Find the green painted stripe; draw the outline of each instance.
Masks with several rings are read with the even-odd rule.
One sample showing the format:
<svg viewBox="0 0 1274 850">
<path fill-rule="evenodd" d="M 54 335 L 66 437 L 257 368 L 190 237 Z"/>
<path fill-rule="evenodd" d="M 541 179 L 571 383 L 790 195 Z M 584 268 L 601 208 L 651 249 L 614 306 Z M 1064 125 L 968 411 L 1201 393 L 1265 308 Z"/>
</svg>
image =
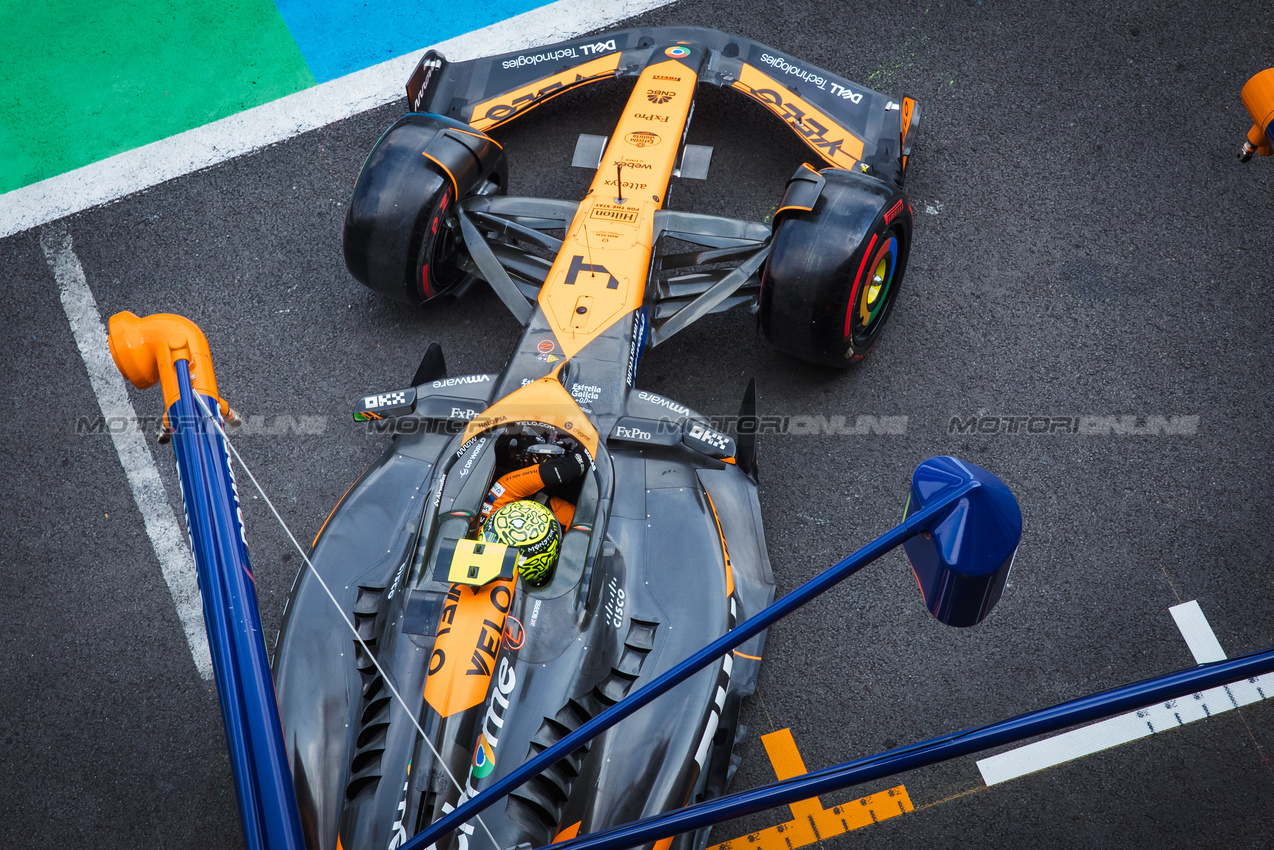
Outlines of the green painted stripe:
<svg viewBox="0 0 1274 850">
<path fill-rule="evenodd" d="M 0 0 L 0 145 L 0 194 L 204 124 L 315 85 L 314 79 L 272 0 L 114 0 Z"/>
</svg>

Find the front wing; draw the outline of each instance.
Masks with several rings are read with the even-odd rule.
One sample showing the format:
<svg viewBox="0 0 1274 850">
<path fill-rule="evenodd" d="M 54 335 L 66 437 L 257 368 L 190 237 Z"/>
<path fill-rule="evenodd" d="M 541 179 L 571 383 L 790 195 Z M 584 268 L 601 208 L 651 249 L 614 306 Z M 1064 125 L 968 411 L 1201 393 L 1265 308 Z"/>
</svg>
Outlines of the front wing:
<svg viewBox="0 0 1274 850">
<path fill-rule="evenodd" d="M 755 100 L 783 120 L 818 156 L 834 167 L 865 170 L 899 184 L 920 108 L 908 97 L 898 101 L 760 43 L 707 28 L 691 27 L 632 28 L 570 40 L 536 49 L 453 63 L 431 50 L 421 59 L 406 88 L 411 111 L 430 112 L 463 121 L 484 132 L 512 120 L 562 92 L 601 80 L 638 76 L 655 50 L 677 49 L 674 44 L 709 51 L 699 81 L 730 88 Z"/>
</svg>

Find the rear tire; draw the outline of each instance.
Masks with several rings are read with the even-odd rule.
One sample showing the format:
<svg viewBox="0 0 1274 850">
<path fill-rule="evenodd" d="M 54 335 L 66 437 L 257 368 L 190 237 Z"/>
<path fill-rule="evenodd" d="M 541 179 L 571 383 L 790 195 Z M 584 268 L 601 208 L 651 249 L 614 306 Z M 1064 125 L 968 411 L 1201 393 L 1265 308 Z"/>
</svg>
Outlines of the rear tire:
<svg viewBox="0 0 1274 850">
<path fill-rule="evenodd" d="M 503 193 L 505 180 L 504 156 L 495 144 L 465 127 L 460 138 L 473 138 L 482 156 L 468 156 L 468 150 L 448 137 L 440 147 L 436 140 L 456 122 L 425 114 L 409 114 L 401 119 L 382 136 L 365 163 L 354 190 L 344 223 L 343 246 L 347 268 L 357 280 L 382 295 L 407 303 L 420 305 L 471 280 L 456 264 L 462 244 L 454 214 L 458 191 L 461 198 L 480 193 Z M 450 170 L 441 163 L 448 158 L 455 160 Z"/>
<path fill-rule="evenodd" d="M 894 306 L 907 265 L 912 229 L 911 207 L 899 189 L 877 179 L 838 168 L 821 171 L 826 182 L 811 209 L 786 208 L 775 224 L 770 256 L 763 276 L 760 295 L 760 325 L 767 339 L 781 351 L 804 360 L 835 368 L 845 368 L 859 362 L 877 342 Z"/>
</svg>

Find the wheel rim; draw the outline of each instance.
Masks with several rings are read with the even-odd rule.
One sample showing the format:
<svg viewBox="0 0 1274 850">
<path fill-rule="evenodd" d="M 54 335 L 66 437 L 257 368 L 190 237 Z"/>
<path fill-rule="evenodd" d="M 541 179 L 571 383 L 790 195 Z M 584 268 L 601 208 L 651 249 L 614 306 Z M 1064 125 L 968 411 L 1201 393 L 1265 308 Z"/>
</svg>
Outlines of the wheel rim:
<svg viewBox="0 0 1274 850">
<path fill-rule="evenodd" d="M 877 247 L 874 238 L 868 247 L 868 257 L 861 267 L 858 280 L 846 309 L 846 336 L 856 343 L 873 335 L 883 323 L 887 306 L 891 299 L 897 265 L 898 239 L 890 233 Z"/>
</svg>

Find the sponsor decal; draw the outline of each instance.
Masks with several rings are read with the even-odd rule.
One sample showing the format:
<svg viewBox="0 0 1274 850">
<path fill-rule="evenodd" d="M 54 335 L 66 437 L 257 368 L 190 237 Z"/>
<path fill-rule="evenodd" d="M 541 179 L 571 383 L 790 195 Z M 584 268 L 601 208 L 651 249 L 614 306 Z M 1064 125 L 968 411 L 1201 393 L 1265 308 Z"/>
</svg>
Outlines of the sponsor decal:
<svg viewBox="0 0 1274 850">
<path fill-rule="evenodd" d="M 600 397 L 601 387 L 593 385 L 573 384 L 570 392 L 577 402 L 583 405 L 589 405 L 596 401 Z"/>
<path fill-rule="evenodd" d="M 555 343 L 549 339 L 542 339 L 537 344 L 537 350 L 542 353 L 549 353 L 555 350 Z"/>
<path fill-rule="evenodd" d="M 645 347 L 647 330 L 647 315 L 644 307 L 636 312 L 634 319 L 632 342 L 629 352 L 626 379 L 628 386 L 633 387 L 638 366 Z"/>
<path fill-rule="evenodd" d="M 533 605 L 529 624 L 530 628 L 536 625 L 542 605 L 542 600 L 537 599 Z"/>
<path fill-rule="evenodd" d="M 647 90 L 646 95 L 647 99 L 654 104 L 660 105 L 668 102 L 675 97 L 676 92 L 661 90 Z"/>
<path fill-rule="evenodd" d="M 601 204 L 594 204 L 589 218 L 628 223 L 636 223 L 640 214 L 635 210 L 615 205 Z"/>
<path fill-rule="evenodd" d="M 512 580 L 500 579 L 481 587 L 453 584 L 444 602 L 435 643 L 430 659 L 424 690 L 425 701 L 442 716 L 447 717 L 480 704 L 486 696 L 501 644 L 505 619 L 512 602 Z"/>
<path fill-rule="evenodd" d="M 633 117 L 643 120 L 664 123 L 668 123 L 670 117 L 652 113 L 634 113 Z"/>
<path fill-rule="evenodd" d="M 639 182 L 622 181 L 622 187 L 630 189 L 646 189 L 648 184 Z M 616 180 L 609 180 L 604 181 L 604 185 L 611 186 L 621 185 L 620 181 Z"/>
<path fill-rule="evenodd" d="M 785 74 L 796 77 L 823 91 L 829 92 L 833 95 L 857 104 L 862 102 L 863 94 L 828 80 L 824 77 L 814 72 L 794 64 L 781 57 L 772 56 L 766 53 L 762 53 L 760 59 L 762 63 L 768 65 Z"/>
<path fill-rule="evenodd" d="M 482 779 L 489 775 L 495 768 L 495 758 L 494 749 L 487 740 L 484 734 L 480 734 L 474 753 L 471 769 L 471 775 L 476 779 Z"/>
<path fill-rule="evenodd" d="M 478 411 L 468 408 L 463 408 L 451 407 L 449 414 L 449 418 L 454 419 L 471 420 L 478 415 Z"/>
<path fill-rule="evenodd" d="M 696 439 L 719 451 L 725 452 L 730 450 L 730 438 L 723 434 L 698 422 L 692 424 L 688 434 L 692 439 Z"/>
<path fill-rule="evenodd" d="M 656 74 L 651 77 L 656 80 L 669 81 L 680 82 L 682 77 L 674 76 L 662 75 Z"/>
<path fill-rule="evenodd" d="M 625 590 L 619 587 L 615 578 L 611 577 L 608 584 L 608 600 L 603 612 L 603 618 L 605 622 L 617 629 L 621 628 L 623 622 L 626 597 Z"/>
<path fill-rule="evenodd" d="M 641 148 L 658 145 L 661 141 L 661 137 L 655 133 L 644 131 L 629 133 L 624 140 L 636 147 Z"/>
<path fill-rule="evenodd" d="M 467 476 L 470 472 L 474 461 L 479 454 L 482 447 L 488 439 L 487 437 L 482 437 L 473 448 L 460 472 L 462 478 Z"/>
<path fill-rule="evenodd" d="M 651 392 L 639 391 L 635 394 L 639 399 L 665 408 L 679 415 L 685 416 L 690 412 L 688 408 L 671 400 Z"/>
<path fill-rule="evenodd" d="M 505 644 L 509 649 L 514 650 L 520 649 L 525 641 L 526 633 L 520 620 L 516 617 L 510 614 L 506 620 L 505 626 L 504 637 Z"/>
<path fill-rule="evenodd" d="M 390 840 L 388 846 L 388 850 L 395 850 L 407 842 L 407 835 L 404 824 L 408 790 L 409 778 L 404 784 L 402 797 L 397 808 L 397 817 L 391 830 Z M 410 763 L 407 771 L 410 775 Z"/>
<path fill-rule="evenodd" d="M 635 427 L 631 428 L 622 426 L 616 426 L 615 431 L 615 436 L 622 439 L 645 441 L 649 441 L 652 437 L 651 433 Z"/>
<path fill-rule="evenodd" d="M 667 48 L 664 52 L 666 56 L 673 58 L 684 58 L 690 56 L 692 51 L 688 48 L 683 46 L 678 45 Z"/>
<path fill-rule="evenodd" d="M 646 162 L 642 161 L 628 159 L 624 159 L 617 162 L 616 165 L 625 168 L 648 170 L 652 170 L 653 166 Z"/>
<path fill-rule="evenodd" d="M 894 219 L 902 209 L 904 203 L 902 199 L 900 199 L 884 214 L 884 220 L 886 225 L 891 224 Z"/>
<path fill-rule="evenodd" d="M 619 281 L 613 276 L 605 266 L 598 264 L 585 264 L 583 256 L 575 255 L 571 260 L 564 283 L 566 285 L 574 285 L 581 273 L 606 275 L 608 279 L 606 289 L 618 289 Z M 625 183 L 625 186 L 633 185 Z M 643 189 L 644 184 L 640 184 Z"/>
<path fill-rule="evenodd" d="M 525 54 L 503 61 L 502 66 L 505 70 L 517 68 L 532 67 L 547 62 L 596 57 L 616 50 L 616 43 L 613 38 L 606 41 L 561 48 L 556 50 L 532 54 Z"/>
<path fill-rule="evenodd" d="M 828 138 L 829 128 L 810 116 L 793 100 L 786 101 L 778 91 L 766 88 L 755 88 L 741 81 L 734 81 L 733 86 L 746 92 L 767 106 L 786 122 L 820 153 L 829 158 L 850 155 L 844 150 L 845 138 L 835 140 Z"/>
<path fill-rule="evenodd" d="M 492 381 L 492 376 L 488 374 L 481 374 L 479 375 L 470 375 L 453 378 L 444 379 L 432 382 L 430 387 L 437 388 L 442 388 L 453 387 L 463 385 L 478 384 Z"/>
<path fill-rule="evenodd" d="M 370 410 L 387 407 L 392 407 L 404 404 L 406 401 L 406 391 L 397 391 L 393 392 L 364 397 L 363 402 L 363 408 Z"/>
</svg>

